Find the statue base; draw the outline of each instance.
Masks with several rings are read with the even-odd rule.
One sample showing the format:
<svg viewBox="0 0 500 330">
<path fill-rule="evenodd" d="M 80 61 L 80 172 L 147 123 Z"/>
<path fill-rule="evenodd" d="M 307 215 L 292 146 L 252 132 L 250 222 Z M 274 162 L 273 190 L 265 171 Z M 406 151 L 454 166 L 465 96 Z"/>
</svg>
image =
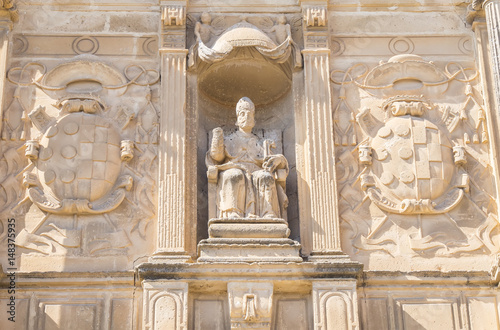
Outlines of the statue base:
<svg viewBox="0 0 500 330">
<path fill-rule="evenodd" d="M 216 218 L 209 221 L 208 226 L 209 238 L 288 238 L 290 231 L 288 227 L 288 223 L 283 219 L 277 218 Z"/>
<path fill-rule="evenodd" d="M 209 220 L 209 238 L 200 242 L 198 246 L 198 262 L 302 262 L 299 252 L 301 247 L 299 243 L 288 238 L 290 231 L 287 223 L 284 219 L 248 218 L 218 218 Z"/>
</svg>

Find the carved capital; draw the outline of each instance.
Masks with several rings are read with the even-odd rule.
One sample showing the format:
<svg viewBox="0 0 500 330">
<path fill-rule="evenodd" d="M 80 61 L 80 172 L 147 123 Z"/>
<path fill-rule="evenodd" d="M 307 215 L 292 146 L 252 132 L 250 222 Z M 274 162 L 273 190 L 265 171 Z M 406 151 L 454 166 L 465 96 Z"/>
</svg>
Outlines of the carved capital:
<svg viewBox="0 0 500 330">
<path fill-rule="evenodd" d="M 162 32 L 161 49 L 186 49 L 186 7 L 184 3 L 175 2 L 177 3 L 166 4 L 162 6 L 161 25 Z"/>
<path fill-rule="evenodd" d="M 303 17 L 305 26 L 310 27 L 325 27 L 327 23 L 327 10 L 326 6 L 303 6 Z"/>
<path fill-rule="evenodd" d="M 164 26 L 181 26 L 185 25 L 186 21 L 186 10 L 185 6 L 181 5 L 167 5 L 162 8 L 162 15 L 161 19 Z"/>
</svg>

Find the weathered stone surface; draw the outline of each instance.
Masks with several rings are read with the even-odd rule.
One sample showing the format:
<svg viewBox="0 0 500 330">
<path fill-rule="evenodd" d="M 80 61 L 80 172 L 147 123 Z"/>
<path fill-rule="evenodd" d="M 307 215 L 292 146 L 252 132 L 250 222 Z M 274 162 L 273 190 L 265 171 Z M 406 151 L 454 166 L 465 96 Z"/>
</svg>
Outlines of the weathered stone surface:
<svg viewBox="0 0 500 330">
<path fill-rule="evenodd" d="M 500 280 L 500 229 L 498 217 L 500 186 L 499 142 L 500 66 L 499 0 L 443 1 L 402 0 L 390 3 L 379 0 L 209 0 L 92 0 L 0 0 L 0 309 L 0 329 L 472 329 L 500 329 L 498 284 Z"/>
</svg>

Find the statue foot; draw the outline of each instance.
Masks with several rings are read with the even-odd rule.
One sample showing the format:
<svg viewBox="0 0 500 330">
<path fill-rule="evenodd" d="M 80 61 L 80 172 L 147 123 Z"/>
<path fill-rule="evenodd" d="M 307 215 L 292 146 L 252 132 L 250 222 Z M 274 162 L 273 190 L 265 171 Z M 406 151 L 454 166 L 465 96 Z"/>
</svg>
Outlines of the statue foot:
<svg viewBox="0 0 500 330">
<path fill-rule="evenodd" d="M 222 217 L 225 218 L 241 218 L 243 217 L 241 213 L 239 212 L 233 211 L 229 211 L 231 212 L 225 212 L 224 216 Z"/>
</svg>

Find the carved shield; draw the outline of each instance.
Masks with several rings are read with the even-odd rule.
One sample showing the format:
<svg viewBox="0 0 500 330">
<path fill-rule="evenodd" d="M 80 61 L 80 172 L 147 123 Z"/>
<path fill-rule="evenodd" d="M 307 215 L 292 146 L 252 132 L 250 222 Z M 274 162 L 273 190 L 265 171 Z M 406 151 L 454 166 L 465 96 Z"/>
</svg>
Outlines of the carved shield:
<svg viewBox="0 0 500 330">
<path fill-rule="evenodd" d="M 372 171 L 374 175 L 377 187 L 381 190 L 382 194 L 397 200 L 409 199 L 422 200 L 428 199 L 433 200 L 445 193 L 453 177 L 455 169 L 453 158 L 453 151 L 450 141 L 439 129 L 436 125 L 423 118 L 406 115 L 407 116 L 395 117 L 388 121 L 384 127 L 380 128 L 372 142 L 373 154 L 373 160 Z"/>
<path fill-rule="evenodd" d="M 48 129 L 40 141 L 40 150 L 38 162 L 38 173 L 44 191 L 49 192 L 58 199 L 74 199 L 94 201 L 106 195 L 113 187 L 120 173 L 121 160 L 120 155 L 120 136 L 107 119 L 95 115 L 78 112 L 63 117 Z"/>
</svg>

